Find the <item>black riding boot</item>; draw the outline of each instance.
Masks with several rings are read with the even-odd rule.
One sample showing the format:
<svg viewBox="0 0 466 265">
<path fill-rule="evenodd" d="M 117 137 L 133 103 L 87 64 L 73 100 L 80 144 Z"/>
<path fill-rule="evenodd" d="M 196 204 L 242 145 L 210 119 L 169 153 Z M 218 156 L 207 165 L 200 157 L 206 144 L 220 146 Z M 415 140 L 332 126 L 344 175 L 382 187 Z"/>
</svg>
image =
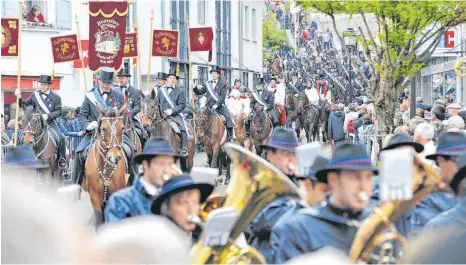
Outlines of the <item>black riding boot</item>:
<svg viewBox="0 0 466 265">
<path fill-rule="evenodd" d="M 246 131 L 246 136 L 249 137 L 250 137 L 250 121 L 248 118 L 244 123 Z"/>
<path fill-rule="evenodd" d="M 233 132 L 234 128 L 233 127 L 231 128 L 227 128 L 228 132 L 229 140 L 230 143 L 233 143 L 235 140 L 234 130 Z"/>
<path fill-rule="evenodd" d="M 184 157 L 187 157 L 188 155 L 188 151 L 187 146 L 188 140 L 187 133 L 186 131 L 182 131 L 181 134 L 181 150 L 180 155 Z"/>
<path fill-rule="evenodd" d="M 69 166 L 67 164 L 66 153 L 66 143 L 64 138 L 61 138 L 61 140 L 59 146 L 58 157 L 59 155 L 58 165 L 60 169 L 65 169 Z"/>
</svg>

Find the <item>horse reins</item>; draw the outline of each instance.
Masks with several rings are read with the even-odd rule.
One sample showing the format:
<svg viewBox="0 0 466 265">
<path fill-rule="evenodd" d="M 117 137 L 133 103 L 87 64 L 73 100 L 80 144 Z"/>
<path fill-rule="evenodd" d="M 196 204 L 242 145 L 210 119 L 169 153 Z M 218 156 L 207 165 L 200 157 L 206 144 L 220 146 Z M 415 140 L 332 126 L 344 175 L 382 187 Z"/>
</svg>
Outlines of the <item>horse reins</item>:
<svg viewBox="0 0 466 265">
<path fill-rule="evenodd" d="M 100 134 L 100 139 L 96 142 L 99 153 L 104 160 L 104 164 L 102 170 L 98 166 L 95 149 L 94 147 L 93 152 L 93 158 L 95 166 L 99 175 L 104 181 L 104 186 L 103 203 L 106 203 L 108 199 L 107 192 L 108 194 L 108 188 L 110 184 L 110 181 L 116 171 L 117 167 L 118 167 L 118 163 L 114 164 L 108 159 L 107 154 L 108 149 L 113 148 L 119 148 L 121 151 L 121 144 L 117 137 L 116 132 L 116 124 L 119 119 L 123 119 L 123 117 L 112 117 L 111 118 L 105 117 L 101 117 L 101 122 L 107 122 L 110 128 L 110 143 L 103 147 L 100 142 L 104 141 L 104 133 L 101 129 Z M 111 169 L 110 173 L 107 178 L 106 173 L 107 173 L 107 169 Z M 113 120 L 113 124 L 110 123 L 110 120 Z"/>
<path fill-rule="evenodd" d="M 36 131 L 33 131 L 32 128 L 31 122 L 38 119 L 32 119 L 28 121 L 28 122 L 25 129 L 23 130 L 23 134 L 26 133 L 30 133 L 34 136 L 32 145 L 35 146 L 37 145 L 44 136 L 44 134 L 46 131 L 46 129 L 41 126 L 37 126 L 40 128 L 36 128 Z M 47 137 L 47 141 L 43 149 L 35 156 L 38 158 L 44 153 L 48 146 L 50 141 L 50 137 Z M 39 129 L 41 129 L 41 132 L 37 140 L 36 139 L 35 135 L 39 132 Z M 31 116 L 41 118 L 40 115 L 41 114 L 34 114 Z"/>
</svg>

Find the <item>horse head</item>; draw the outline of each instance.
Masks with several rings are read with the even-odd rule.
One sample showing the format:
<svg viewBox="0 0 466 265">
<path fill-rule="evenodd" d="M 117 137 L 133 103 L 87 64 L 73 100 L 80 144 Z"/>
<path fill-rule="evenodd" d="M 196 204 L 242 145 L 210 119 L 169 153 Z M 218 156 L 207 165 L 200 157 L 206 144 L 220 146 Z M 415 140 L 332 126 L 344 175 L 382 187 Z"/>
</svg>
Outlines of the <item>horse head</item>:
<svg viewBox="0 0 466 265">
<path fill-rule="evenodd" d="M 30 144 L 34 145 L 43 137 L 43 133 L 47 130 L 46 129 L 47 124 L 43 120 L 40 113 L 32 106 L 28 106 L 23 117 L 21 121 L 21 126 L 23 129 L 22 134 L 23 132 L 23 140 L 25 144 Z"/>
<path fill-rule="evenodd" d="M 205 131 L 208 127 L 209 125 L 210 111 L 211 110 L 206 107 L 203 107 L 199 109 L 196 114 L 196 127 L 199 129 L 195 130 L 199 137 L 201 137 L 203 136 Z"/>
<path fill-rule="evenodd" d="M 106 158 L 114 165 L 117 165 L 122 158 L 121 146 L 123 141 L 123 131 L 125 127 L 125 123 L 122 115 L 127 108 L 126 102 L 121 108 L 117 110 L 113 108 L 106 108 L 105 110 L 99 105 L 97 105 L 97 109 L 101 114 L 99 121 L 98 131 L 97 132 L 101 134 L 97 136 L 100 141 L 101 145 L 100 147 L 104 154 L 106 154 Z"/>
<path fill-rule="evenodd" d="M 158 109 L 157 100 L 153 99 L 149 94 L 142 99 L 142 107 L 141 105 L 142 113 L 142 122 L 141 122 L 144 127 L 149 126 L 158 118 Z"/>
</svg>

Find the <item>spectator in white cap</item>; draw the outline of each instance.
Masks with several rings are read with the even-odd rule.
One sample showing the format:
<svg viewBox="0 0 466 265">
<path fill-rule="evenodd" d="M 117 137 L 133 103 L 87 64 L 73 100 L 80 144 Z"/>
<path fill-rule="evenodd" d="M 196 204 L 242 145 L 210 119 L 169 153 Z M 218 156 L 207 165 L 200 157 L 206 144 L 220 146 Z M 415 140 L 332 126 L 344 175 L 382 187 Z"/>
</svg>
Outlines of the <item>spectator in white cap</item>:
<svg viewBox="0 0 466 265">
<path fill-rule="evenodd" d="M 454 129 L 458 129 L 463 130 L 465 127 L 465 123 L 463 119 L 460 116 L 456 115 L 451 117 L 448 120 L 444 121 L 444 125 L 445 125 L 447 130 Z"/>
<path fill-rule="evenodd" d="M 447 106 L 448 115 L 453 116 L 457 116 L 461 108 L 462 107 L 460 103 L 452 103 Z"/>
<path fill-rule="evenodd" d="M 435 130 L 434 126 L 428 123 L 421 123 L 416 126 L 414 133 L 414 141 L 424 146 L 424 151 L 419 154 L 423 157 L 425 157 L 428 155 L 434 154 L 436 150 L 436 146 L 433 140 L 435 136 Z"/>
</svg>

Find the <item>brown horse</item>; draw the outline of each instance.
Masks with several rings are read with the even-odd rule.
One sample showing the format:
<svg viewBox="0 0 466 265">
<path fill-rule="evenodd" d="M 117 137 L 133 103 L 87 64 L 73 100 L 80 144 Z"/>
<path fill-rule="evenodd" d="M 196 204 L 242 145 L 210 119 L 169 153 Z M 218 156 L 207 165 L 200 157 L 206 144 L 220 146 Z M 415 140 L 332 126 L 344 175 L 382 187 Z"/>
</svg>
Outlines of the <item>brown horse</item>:
<svg viewBox="0 0 466 265">
<path fill-rule="evenodd" d="M 254 105 L 254 110 L 252 119 L 250 127 L 251 132 L 252 144 L 255 148 L 256 154 L 260 156 L 262 155 L 262 148 L 259 146 L 266 143 L 273 129 L 271 119 L 267 115 L 267 113 L 263 111 L 263 107 L 260 103 L 256 102 Z"/>
<path fill-rule="evenodd" d="M 236 134 L 236 139 L 235 143 L 249 150 L 253 149 L 252 148 L 250 137 L 247 136 L 246 126 L 244 124 L 248 117 L 248 115 L 243 112 L 242 112 L 235 118 L 236 124 L 235 132 Z"/>
<path fill-rule="evenodd" d="M 28 106 L 21 121 L 24 144 L 31 145 L 38 159 L 41 163 L 50 166 L 45 169 L 38 170 L 38 178 L 39 184 L 49 188 L 55 187 L 54 182 L 60 181 L 61 171 L 58 166 L 58 158 L 56 154 L 56 149 L 48 132 L 48 127 L 47 122 L 44 122 L 40 114 L 32 106 Z"/>
<path fill-rule="evenodd" d="M 156 100 L 152 99 L 150 95 L 143 97 L 142 104 L 142 125 L 147 128 L 149 128 L 149 130 L 151 137 L 161 137 L 167 139 L 176 152 L 180 151 L 181 138 L 172 128 L 168 120 L 160 115 L 160 111 Z M 194 162 L 194 154 L 195 144 L 194 140 L 188 140 L 187 146 L 188 150 L 188 158 L 180 158 L 180 166 L 182 171 L 187 172 L 191 170 L 193 166 Z M 187 128 L 192 135 L 193 132 L 192 125 L 186 122 Z"/>
<path fill-rule="evenodd" d="M 222 174 L 223 166 L 227 166 L 227 176 L 228 174 L 228 165 L 227 160 L 228 158 L 221 148 L 222 144 L 226 141 L 226 128 L 223 123 L 224 117 L 218 114 L 210 108 L 204 107 L 199 109 L 196 115 L 197 135 L 204 138 L 204 145 L 205 151 L 207 155 L 208 161 L 208 165 L 214 169 L 218 167 L 220 176 Z"/>
<path fill-rule="evenodd" d="M 282 57 L 279 57 L 275 59 L 272 65 L 272 68 L 273 74 L 278 74 L 282 72 L 283 72 L 283 62 L 281 58 Z"/>
<path fill-rule="evenodd" d="M 97 108 L 102 115 L 98 123 L 99 124 L 94 133 L 95 140 L 91 146 L 85 164 L 85 178 L 82 186 L 84 190 L 89 192 L 96 222 L 96 226 L 100 225 L 103 221 L 103 212 L 106 204 L 111 194 L 127 186 L 126 173 L 128 166 L 125 161 L 124 154 L 122 149 L 123 135 L 125 124 L 123 117 L 121 115 L 127 107 L 126 103 L 120 110 L 115 110 L 108 108 L 104 111 L 100 105 L 97 105 Z"/>
<path fill-rule="evenodd" d="M 297 95 L 292 91 L 288 90 L 286 93 L 285 98 L 285 108 L 287 116 L 286 125 L 286 127 L 291 128 L 292 128 L 294 123 L 294 130 L 296 131 L 296 135 L 300 138 L 300 131 L 301 127 L 300 120 L 299 120 L 301 109 L 300 111 L 299 105 L 299 101 L 300 101 L 299 97 L 305 97 L 307 96 L 302 94 L 304 93 L 298 93 L 298 96 L 294 96 Z M 301 141 L 301 139 L 298 140 Z"/>
</svg>

